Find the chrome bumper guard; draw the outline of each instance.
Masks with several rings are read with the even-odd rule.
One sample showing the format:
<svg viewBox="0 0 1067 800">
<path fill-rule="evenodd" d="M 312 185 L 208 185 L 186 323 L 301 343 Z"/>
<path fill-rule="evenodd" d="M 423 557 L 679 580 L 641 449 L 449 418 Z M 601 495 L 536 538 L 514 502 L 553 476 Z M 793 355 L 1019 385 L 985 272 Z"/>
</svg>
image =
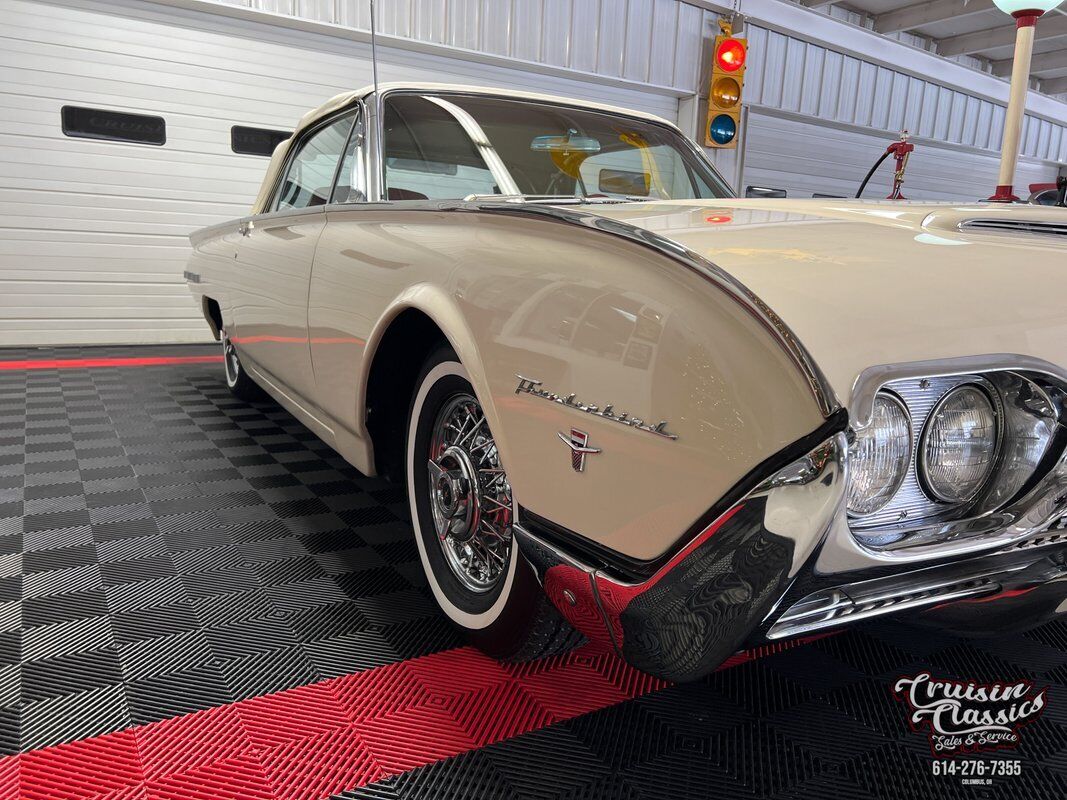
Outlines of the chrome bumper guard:
<svg viewBox="0 0 1067 800">
<path fill-rule="evenodd" d="M 954 539 L 955 552 L 917 564 L 867 552 L 850 537 L 844 550 L 838 536 L 847 525 L 845 507 L 847 441 L 838 433 L 803 458 L 774 475 L 721 515 L 651 576 L 633 584 L 584 563 L 521 523 L 515 525 L 516 537 L 551 600 L 570 623 L 590 639 L 610 645 L 633 666 L 667 680 L 684 681 L 703 677 L 743 646 L 822 631 L 851 622 L 913 609 L 936 610 L 947 604 L 1043 585 L 1056 598 L 1061 589 L 1067 596 L 1067 534 L 1056 533 L 1064 523 L 1064 462 L 1030 495 L 1031 505 L 997 534 L 966 543 Z M 825 561 L 850 562 L 847 567 L 825 570 Z M 1051 603 L 1057 614 L 1061 603 Z"/>
</svg>

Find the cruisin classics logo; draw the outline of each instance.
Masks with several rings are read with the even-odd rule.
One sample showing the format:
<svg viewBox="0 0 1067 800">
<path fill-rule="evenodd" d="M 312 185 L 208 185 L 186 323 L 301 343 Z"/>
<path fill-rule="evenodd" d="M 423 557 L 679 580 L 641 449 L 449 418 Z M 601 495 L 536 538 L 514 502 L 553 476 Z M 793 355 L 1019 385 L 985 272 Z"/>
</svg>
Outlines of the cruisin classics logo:
<svg viewBox="0 0 1067 800">
<path fill-rule="evenodd" d="M 927 733 L 934 756 L 946 756 L 1015 747 L 1020 743 L 1020 728 L 1036 719 L 1046 706 L 1046 689 L 1035 690 L 1029 681 L 987 684 L 933 678 L 925 672 L 913 677 L 902 677 L 894 685 L 894 694 L 909 708 L 909 722 L 913 731 Z"/>
</svg>

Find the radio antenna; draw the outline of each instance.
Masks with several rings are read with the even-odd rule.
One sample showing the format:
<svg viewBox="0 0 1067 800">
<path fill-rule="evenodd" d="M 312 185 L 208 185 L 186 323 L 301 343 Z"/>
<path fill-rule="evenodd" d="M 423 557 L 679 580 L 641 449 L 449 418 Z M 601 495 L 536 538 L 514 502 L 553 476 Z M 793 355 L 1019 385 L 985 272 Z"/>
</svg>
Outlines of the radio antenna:
<svg viewBox="0 0 1067 800">
<path fill-rule="evenodd" d="M 375 0 L 369 0 L 370 12 L 370 23 L 373 84 L 375 96 L 378 92 L 378 76 L 376 46 L 376 29 L 375 6 Z"/>
</svg>

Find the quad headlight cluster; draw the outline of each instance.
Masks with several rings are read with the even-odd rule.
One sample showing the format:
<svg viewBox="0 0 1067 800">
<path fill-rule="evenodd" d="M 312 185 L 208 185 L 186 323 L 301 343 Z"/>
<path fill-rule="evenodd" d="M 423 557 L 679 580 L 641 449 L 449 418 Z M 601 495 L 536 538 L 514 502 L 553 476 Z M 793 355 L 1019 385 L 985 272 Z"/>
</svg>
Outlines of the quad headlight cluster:
<svg viewBox="0 0 1067 800">
<path fill-rule="evenodd" d="M 857 431 L 849 449 L 849 486 L 847 504 L 854 526 L 863 527 L 910 524 L 918 520 L 942 517 L 953 518 L 994 510 L 1012 500 L 1033 479 L 1049 449 L 1057 428 L 1058 404 L 1041 384 L 1012 372 L 996 374 L 910 380 L 887 384 L 875 397 L 870 424 Z"/>
</svg>

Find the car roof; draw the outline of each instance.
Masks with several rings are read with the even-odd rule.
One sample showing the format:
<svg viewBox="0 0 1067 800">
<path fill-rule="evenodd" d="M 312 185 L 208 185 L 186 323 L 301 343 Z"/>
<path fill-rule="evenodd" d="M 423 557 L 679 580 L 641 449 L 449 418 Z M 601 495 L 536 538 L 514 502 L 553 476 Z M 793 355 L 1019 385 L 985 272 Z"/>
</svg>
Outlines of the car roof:
<svg viewBox="0 0 1067 800">
<path fill-rule="evenodd" d="M 492 96 L 507 99 L 522 99 L 574 106 L 644 119 L 676 128 L 674 124 L 661 117 L 644 112 L 580 99 L 548 94 L 482 86 L 423 82 L 390 82 L 378 84 L 379 93 L 398 90 L 434 92 L 451 92 Z M 294 132 L 296 134 L 359 99 L 374 93 L 374 85 L 369 85 L 354 91 L 339 93 L 303 116 Z"/>
</svg>

